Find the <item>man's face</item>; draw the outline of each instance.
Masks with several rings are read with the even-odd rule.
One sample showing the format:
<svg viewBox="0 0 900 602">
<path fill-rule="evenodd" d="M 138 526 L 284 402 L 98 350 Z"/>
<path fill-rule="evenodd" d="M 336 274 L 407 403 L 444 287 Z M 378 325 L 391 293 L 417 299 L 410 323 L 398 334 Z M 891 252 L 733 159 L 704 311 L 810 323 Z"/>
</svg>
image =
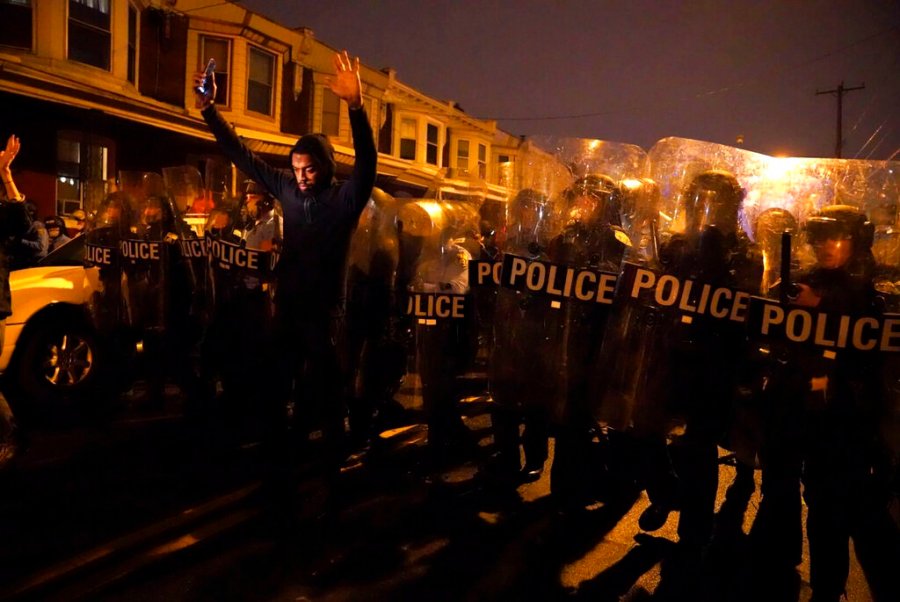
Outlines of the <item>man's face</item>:
<svg viewBox="0 0 900 602">
<path fill-rule="evenodd" d="M 120 219 L 121 215 L 121 208 L 118 204 L 112 203 L 107 206 L 104 212 L 105 214 L 105 221 L 110 222 L 116 222 Z"/>
<path fill-rule="evenodd" d="M 315 188 L 320 174 L 317 166 L 313 161 L 311 156 L 307 154 L 294 153 L 291 157 L 292 166 L 299 189 L 303 192 L 310 192 Z"/>
<path fill-rule="evenodd" d="M 158 204 L 150 203 L 145 206 L 143 213 L 143 220 L 145 224 L 151 224 L 160 221 L 162 212 L 161 208 Z"/>
<path fill-rule="evenodd" d="M 817 262 L 821 267 L 828 269 L 835 269 L 840 268 L 845 265 L 853 254 L 853 241 L 849 238 L 827 238 L 814 244 L 814 246 Z"/>
<path fill-rule="evenodd" d="M 572 224 L 579 223 L 584 224 L 588 223 L 594 212 L 598 203 L 597 199 L 590 195 L 579 195 L 573 201 L 568 211 L 567 218 L 567 223 Z"/>
<path fill-rule="evenodd" d="M 252 194 L 248 194 L 246 198 L 245 207 L 247 211 L 248 216 L 255 218 L 259 217 L 258 212 L 258 207 L 257 203 L 260 198 L 260 195 Z"/>
</svg>

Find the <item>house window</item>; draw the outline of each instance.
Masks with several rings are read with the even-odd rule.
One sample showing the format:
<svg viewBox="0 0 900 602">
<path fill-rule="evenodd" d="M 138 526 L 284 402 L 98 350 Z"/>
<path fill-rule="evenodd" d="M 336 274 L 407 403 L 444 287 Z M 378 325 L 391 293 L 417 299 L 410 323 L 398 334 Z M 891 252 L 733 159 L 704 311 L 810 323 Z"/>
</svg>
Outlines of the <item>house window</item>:
<svg viewBox="0 0 900 602">
<path fill-rule="evenodd" d="M 331 136 L 339 136 L 339 131 L 340 109 L 341 108 L 340 99 L 329 89 L 325 87 L 323 97 L 322 133 Z"/>
<path fill-rule="evenodd" d="M 0 0 L 0 45 L 13 47 L 32 51 L 33 39 L 32 10 L 32 0 Z"/>
<path fill-rule="evenodd" d="M 478 177 L 483 180 L 487 179 L 487 146 L 483 144 L 478 144 Z"/>
<path fill-rule="evenodd" d="M 128 4 L 128 38 L 127 61 L 127 78 L 130 83 L 135 84 L 136 80 L 137 41 L 138 31 L 138 11 L 133 5 Z"/>
<path fill-rule="evenodd" d="M 460 175 L 467 175 L 469 172 L 469 140 L 459 140 L 457 144 L 457 170 Z"/>
<path fill-rule="evenodd" d="M 200 36 L 200 51 L 197 70 L 201 71 L 205 70 L 208 60 L 213 57 L 216 61 L 215 81 L 217 88 L 215 103 L 221 106 L 229 106 L 230 41 L 226 38 L 219 38 L 208 36 Z"/>
<path fill-rule="evenodd" d="M 417 132 L 417 123 L 415 119 L 407 118 L 402 118 L 400 125 L 400 159 L 416 160 Z"/>
<path fill-rule="evenodd" d="M 515 164 L 512 157 L 509 155 L 502 154 L 498 156 L 496 176 L 497 182 L 500 185 L 509 187 L 513 184 L 515 169 Z"/>
<path fill-rule="evenodd" d="M 273 100 L 275 57 L 271 54 L 251 46 L 249 54 L 249 71 L 247 101 L 247 110 L 267 115 L 273 115 Z"/>
<path fill-rule="evenodd" d="M 487 149 L 486 145 L 480 144 L 478 146 L 478 177 L 481 179 L 486 179 L 487 175 Z"/>
<path fill-rule="evenodd" d="M 427 124 L 426 141 L 426 163 L 433 165 L 438 165 L 438 153 L 439 131 L 438 126 L 433 124 Z"/>
<path fill-rule="evenodd" d="M 93 66 L 109 71 L 110 67 L 111 45 L 110 18 L 110 0 L 69 0 L 68 35 L 68 59 Z"/>
<path fill-rule="evenodd" d="M 104 182 L 107 176 L 109 148 L 102 144 L 83 143 L 81 134 L 75 131 L 60 135 L 57 141 L 57 178 L 56 191 L 57 202 L 56 213 L 61 214 L 70 214 L 74 211 L 83 207 L 83 198 L 86 193 L 85 186 L 87 182 Z"/>
</svg>

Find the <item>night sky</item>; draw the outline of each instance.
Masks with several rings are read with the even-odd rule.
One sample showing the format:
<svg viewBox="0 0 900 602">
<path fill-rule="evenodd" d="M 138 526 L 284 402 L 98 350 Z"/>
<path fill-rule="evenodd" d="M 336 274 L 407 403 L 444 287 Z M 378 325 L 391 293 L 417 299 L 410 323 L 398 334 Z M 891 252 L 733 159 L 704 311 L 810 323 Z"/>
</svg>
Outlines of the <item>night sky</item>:
<svg viewBox="0 0 900 602">
<path fill-rule="evenodd" d="M 498 119 L 501 128 L 513 134 L 578 136 L 631 143 L 649 149 L 660 137 L 679 136 L 733 145 L 741 133 L 747 149 L 768 154 L 826 157 L 834 156 L 837 106 L 835 95 L 815 95 L 819 91 L 866 85 L 844 96 L 844 158 L 900 159 L 900 2 L 893 0 L 652 1 L 478 0 L 324 0 L 316 1 L 246 0 L 241 4 L 289 27 L 310 26 L 319 40 L 336 48 L 345 48 L 372 68 L 395 67 L 400 80 L 435 98 L 457 101 L 469 115 Z"/>
</svg>

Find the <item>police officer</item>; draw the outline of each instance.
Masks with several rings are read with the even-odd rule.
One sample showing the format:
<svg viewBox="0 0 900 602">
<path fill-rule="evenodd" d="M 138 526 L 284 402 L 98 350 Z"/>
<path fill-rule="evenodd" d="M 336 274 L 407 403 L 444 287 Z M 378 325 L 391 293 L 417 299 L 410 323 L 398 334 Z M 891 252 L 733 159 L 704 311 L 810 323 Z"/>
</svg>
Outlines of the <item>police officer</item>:
<svg viewBox="0 0 900 602">
<path fill-rule="evenodd" d="M 619 286 L 601 349 L 594 364 L 589 398 L 599 405 L 596 414 L 599 421 L 607 426 L 612 458 L 611 467 L 623 486 L 633 480 L 637 488 L 646 490 L 650 503 L 639 516 L 638 524 L 643 531 L 655 531 L 662 527 L 678 503 L 678 481 L 669 453 L 667 440 L 671 426 L 666 402 L 668 358 L 664 356 L 666 348 L 665 311 L 649 301 L 630 299 L 627 286 Z M 661 199 L 659 185 L 651 178 L 620 180 L 613 193 L 613 203 L 620 208 L 624 228 L 632 244 L 626 251 L 625 261 L 631 266 L 660 271 L 658 220 Z"/>
<path fill-rule="evenodd" d="M 223 404 L 227 418 L 234 426 L 246 429 L 268 428 L 272 421 L 279 420 L 273 415 L 284 411 L 284 407 L 273 407 L 275 376 L 266 373 L 277 360 L 274 354 L 274 299 L 277 283 L 272 269 L 283 239 L 283 227 L 276 201 L 252 180 L 244 182 L 244 192 L 240 205 L 247 217 L 235 219 L 241 209 L 229 212 L 222 208 L 212 211 L 207 229 L 212 257 L 212 270 L 215 283 L 215 308 L 213 322 L 204 348 L 217 359 L 224 397 Z M 253 255 L 254 261 L 241 261 L 240 249 L 248 256 Z"/>
<path fill-rule="evenodd" d="M 741 517 L 755 486 L 753 479 L 754 454 L 758 453 L 762 476 L 762 497 L 751 532 L 757 566 L 768 573 L 765 582 L 791 577 L 802 556 L 802 533 L 800 477 L 802 463 L 803 385 L 795 350 L 783 341 L 765 339 L 751 349 L 748 388 L 750 399 L 742 406 L 744 413 L 733 427 L 749 434 L 744 440 L 750 443 L 745 457 L 737 454 L 736 477 L 728 491 L 730 498 L 743 500 L 740 509 Z M 782 265 L 782 260 L 792 261 L 781 251 L 785 240 L 799 242 L 797 220 L 791 212 L 784 208 L 774 207 L 761 212 L 755 222 L 755 237 L 765 265 L 760 292 L 772 299 L 790 303 L 792 283 L 781 280 L 790 273 L 791 265 Z M 747 428 L 758 423 L 759 429 Z M 796 249 L 799 245 L 791 243 L 791 249 Z"/>
<path fill-rule="evenodd" d="M 698 567 L 712 539 L 718 476 L 718 445 L 727 431 L 740 368 L 747 353 L 744 334 L 739 324 L 699 314 L 688 322 L 673 314 L 668 363 L 670 367 L 670 411 L 684 421 L 685 431 L 679 445 L 677 468 L 681 486 L 678 532 L 682 558 L 692 567 Z M 756 292 L 761 280 L 762 264 L 749 240 L 740 228 L 738 218 L 744 191 L 733 174 L 723 170 L 706 170 L 694 176 L 682 192 L 681 201 L 685 217 L 685 231 L 673 236 L 660 247 L 660 259 L 665 271 L 679 278 L 717 287 Z"/>
<path fill-rule="evenodd" d="M 397 199 L 376 188 L 362 215 L 351 242 L 348 275 L 347 331 L 348 349 L 347 391 L 350 435 L 354 445 L 363 449 L 378 430 L 394 425 L 403 418 L 404 407 L 392 398 L 398 380 L 405 371 L 406 359 L 396 352 L 400 349 L 391 344 L 392 320 L 395 316 L 395 291 L 399 252 L 397 236 Z"/>
<path fill-rule="evenodd" d="M 565 402 L 553 417 L 556 435 L 554 458 L 551 470 L 551 493 L 565 507 L 577 508 L 593 502 L 597 498 L 596 480 L 602 476 L 592 460 L 596 455 L 592 442 L 597 432 L 588 398 L 589 383 L 609 314 L 608 305 L 567 300 L 563 304 L 566 336 L 563 351 L 565 387 Z M 614 200 L 615 181 L 603 174 L 590 174 L 580 178 L 564 192 L 566 210 L 563 231 L 550 242 L 548 254 L 552 262 L 579 268 L 588 268 L 604 272 L 618 274 L 624 253 L 630 241 L 621 226 L 620 210 Z"/>
<path fill-rule="evenodd" d="M 849 539 L 853 538 L 861 564 L 865 567 L 871 590 L 876 599 L 896 599 L 897 592 L 895 571 L 900 562 L 900 534 L 887 513 L 889 490 L 877 480 L 884 475 L 878 471 L 882 451 L 879 447 L 879 425 L 885 414 L 881 375 L 882 358 L 844 349 L 835 356 L 820 349 L 802 349 L 800 353 L 806 430 L 803 468 L 804 498 L 808 507 L 807 528 L 810 550 L 810 582 L 815 600 L 839 600 L 843 594 L 849 569 Z M 798 276 L 795 304 L 833 315 L 877 315 L 872 278 L 874 259 L 871 251 L 873 235 L 871 224 L 861 210 L 845 205 L 828 206 L 808 221 L 805 228 L 808 241 L 813 246 L 816 262 L 812 268 Z"/>
<path fill-rule="evenodd" d="M 428 447 L 432 472 L 440 472 L 453 460 L 470 457 L 475 445 L 459 411 L 460 386 L 457 379 L 468 367 L 473 357 L 475 335 L 467 316 L 442 319 L 433 315 L 433 319 L 418 320 L 415 327 L 416 343 L 416 364 L 422 385 L 422 401 L 428 424 Z M 469 291 L 469 263 L 471 255 L 462 244 L 462 238 L 471 226 L 474 213 L 448 202 L 439 205 L 440 213 L 433 221 L 426 207 L 434 201 L 405 204 L 400 212 L 404 235 L 422 239 L 413 244 L 403 243 L 404 250 L 422 249 L 415 258 L 415 275 L 410 285 L 411 292 L 427 295 L 467 295 Z"/>
<path fill-rule="evenodd" d="M 191 299 L 193 288 L 192 274 L 188 258 L 184 257 L 179 243 L 187 227 L 177 214 L 171 198 L 160 188 L 139 201 L 139 214 L 122 246 L 128 250 L 124 271 L 128 286 L 129 313 L 132 325 L 143 342 L 145 369 L 148 382 L 148 397 L 145 409 L 163 407 L 166 376 L 172 376 L 190 401 L 200 396 L 199 380 L 190 357 L 191 348 L 195 340 L 190 324 Z M 147 179 L 155 181 L 157 174 L 153 174 Z"/>
<path fill-rule="evenodd" d="M 523 481 L 534 481 L 541 477 L 548 454 L 551 401 L 559 396 L 559 374 L 556 357 L 546 346 L 547 337 L 554 339 L 559 331 L 558 312 L 552 309 L 536 294 L 500 286 L 496 292 L 495 320 L 492 324 L 492 347 L 488 362 L 489 387 L 494 403 L 491 415 L 495 452 L 488 474 L 499 485 L 517 485 Z M 535 189 L 526 188 L 518 192 L 511 202 L 503 254 L 521 257 L 531 261 L 549 261 L 548 246 L 554 234 L 554 206 L 548 197 Z M 521 442 L 525 460 L 523 465 L 520 459 L 520 427 L 524 424 Z"/>
<path fill-rule="evenodd" d="M 85 265 L 97 267 L 98 273 L 98 286 L 88 301 L 88 310 L 95 327 L 100 335 L 101 351 L 109 354 L 111 364 L 118 367 L 117 376 L 124 376 L 130 366 L 123 358 L 131 360 L 135 342 L 129 332 L 125 300 L 122 288 L 122 263 L 120 243 L 128 236 L 132 210 L 130 198 L 122 192 L 114 191 L 102 196 L 92 194 L 86 198 L 87 219 L 85 226 Z"/>
</svg>

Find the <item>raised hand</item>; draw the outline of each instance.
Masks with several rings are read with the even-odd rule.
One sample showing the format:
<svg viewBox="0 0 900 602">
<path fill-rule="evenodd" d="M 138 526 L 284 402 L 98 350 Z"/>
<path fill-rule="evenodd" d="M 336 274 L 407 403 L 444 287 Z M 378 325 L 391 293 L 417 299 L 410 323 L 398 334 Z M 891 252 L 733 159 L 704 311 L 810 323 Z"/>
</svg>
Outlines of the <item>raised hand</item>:
<svg viewBox="0 0 900 602">
<path fill-rule="evenodd" d="M 0 170 L 8 170 L 11 163 L 18 153 L 21 146 L 19 138 L 12 134 L 8 139 L 5 150 L 0 151 Z"/>
<path fill-rule="evenodd" d="M 360 73 L 359 58 L 351 59 L 346 51 L 335 53 L 333 61 L 336 72 L 334 77 L 328 78 L 327 83 L 334 94 L 348 103 L 351 108 L 358 108 L 362 106 Z"/>
</svg>

